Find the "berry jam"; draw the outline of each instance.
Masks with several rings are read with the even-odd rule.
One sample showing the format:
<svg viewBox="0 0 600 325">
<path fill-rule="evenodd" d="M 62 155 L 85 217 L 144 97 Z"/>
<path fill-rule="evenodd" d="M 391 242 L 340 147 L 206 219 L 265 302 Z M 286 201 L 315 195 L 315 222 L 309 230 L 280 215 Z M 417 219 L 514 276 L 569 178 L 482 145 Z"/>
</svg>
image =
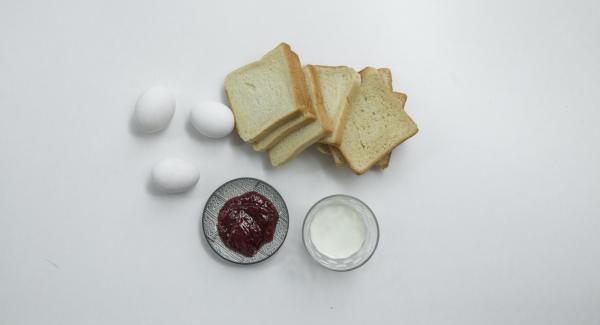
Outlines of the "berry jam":
<svg viewBox="0 0 600 325">
<path fill-rule="evenodd" d="M 219 236 L 225 245 L 229 248 L 245 256 L 250 257 L 254 256 L 263 245 L 272 241 L 276 226 L 279 218 L 277 210 L 271 201 L 259 193 L 252 191 L 228 200 L 220 210 L 218 216 L 218 222 L 217 227 Z"/>
</svg>

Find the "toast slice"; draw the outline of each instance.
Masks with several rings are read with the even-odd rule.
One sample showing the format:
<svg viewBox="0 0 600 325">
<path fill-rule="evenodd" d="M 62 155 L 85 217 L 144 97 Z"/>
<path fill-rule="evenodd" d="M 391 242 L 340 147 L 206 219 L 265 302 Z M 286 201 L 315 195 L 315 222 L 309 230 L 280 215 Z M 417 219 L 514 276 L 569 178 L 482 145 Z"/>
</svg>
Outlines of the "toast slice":
<svg viewBox="0 0 600 325">
<path fill-rule="evenodd" d="M 253 149 L 257 151 L 262 151 L 271 149 L 275 145 L 282 139 L 291 133 L 301 128 L 314 121 L 316 117 L 312 112 L 304 112 L 303 114 L 297 117 L 292 120 L 285 123 L 272 131 L 264 137 L 256 142 L 252 144 Z"/>
<path fill-rule="evenodd" d="M 354 69 L 344 66 L 323 66 L 315 65 L 315 69 L 317 77 L 321 86 L 321 93 L 322 91 L 324 105 L 330 120 L 332 121 L 332 131 L 330 135 L 324 138 L 321 142 L 326 144 L 339 145 L 342 135 L 348 104 L 350 100 L 357 92 L 360 86 L 360 75 Z"/>
<path fill-rule="evenodd" d="M 389 89 L 393 91 L 393 82 L 391 70 L 387 68 L 379 68 L 378 70 L 380 74 L 381 74 L 389 88 Z M 383 158 L 376 163 L 376 166 L 380 168 L 381 169 L 386 169 L 389 165 L 391 159 L 391 155 L 392 153 L 390 152 Z M 404 108 L 404 104 L 406 101 L 406 96 L 405 94 L 397 93 L 393 93 L 396 94 L 400 94 L 404 96 L 402 107 L 403 110 Z"/>
<path fill-rule="evenodd" d="M 354 96 L 348 110 L 347 120 L 343 132 L 343 136 L 339 148 L 351 169 L 358 174 L 363 174 L 400 144 L 418 132 L 417 126 L 402 108 L 403 102 L 392 92 L 381 73 L 375 68 L 367 67 L 360 72 L 361 78 L 361 84 L 358 94 Z"/>
<path fill-rule="evenodd" d="M 308 99 L 301 66 L 298 56 L 293 52 L 288 44 L 282 43 L 257 61 L 244 66 L 228 74 L 225 80 L 225 90 L 235 118 L 237 132 L 242 139 L 247 142 L 255 142 L 261 139 L 274 129 L 291 120 L 308 110 Z"/>
<path fill-rule="evenodd" d="M 278 166 L 290 160 L 299 154 L 304 150 L 321 139 L 330 134 L 332 129 L 331 122 L 323 104 L 323 99 L 321 93 L 321 88 L 316 73 L 315 67 L 311 65 L 307 65 L 303 69 L 307 86 L 308 93 L 311 100 L 311 106 L 315 108 L 317 119 L 309 124 L 289 134 L 271 148 L 268 153 L 272 165 Z"/>
<path fill-rule="evenodd" d="M 375 165 L 381 169 L 385 169 L 389 166 L 392 152 L 390 152 L 383 158 L 379 160 Z M 400 100 L 402 104 L 402 110 L 404 110 L 404 107 L 407 99 L 407 95 L 403 93 L 399 92 L 394 92 L 394 96 Z"/>
<path fill-rule="evenodd" d="M 341 153 L 339 149 L 333 146 L 330 146 L 330 153 L 333 157 L 334 162 L 338 167 L 346 165 L 345 159 Z M 381 169 L 385 169 L 389 166 L 391 158 L 391 151 L 383 158 L 377 161 L 376 166 Z M 398 98 L 403 102 L 403 106 L 406 101 L 407 97 L 404 93 L 394 92 L 394 95 Z"/>
<path fill-rule="evenodd" d="M 391 70 L 387 68 L 379 68 L 378 71 L 381 74 L 389 88 L 389 89 L 393 91 L 393 83 Z M 376 163 L 376 166 L 381 169 L 384 169 L 388 167 L 391 159 L 391 155 L 392 153 L 390 152 L 380 160 Z"/>
<path fill-rule="evenodd" d="M 342 154 L 338 149 L 332 146 L 326 153 L 324 150 L 319 150 L 324 153 L 332 155 L 336 166 L 342 166 L 346 164 Z M 391 70 L 387 68 L 379 68 L 378 71 L 381 74 L 389 88 L 391 90 L 393 89 L 392 78 Z M 388 167 L 391 159 L 391 151 L 383 158 L 376 163 L 376 166 L 380 168 L 380 169 L 384 169 Z M 403 108 L 406 101 L 407 97 L 404 93 L 394 92 L 395 95 L 403 101 L 402 109 Z"/>
</svg>

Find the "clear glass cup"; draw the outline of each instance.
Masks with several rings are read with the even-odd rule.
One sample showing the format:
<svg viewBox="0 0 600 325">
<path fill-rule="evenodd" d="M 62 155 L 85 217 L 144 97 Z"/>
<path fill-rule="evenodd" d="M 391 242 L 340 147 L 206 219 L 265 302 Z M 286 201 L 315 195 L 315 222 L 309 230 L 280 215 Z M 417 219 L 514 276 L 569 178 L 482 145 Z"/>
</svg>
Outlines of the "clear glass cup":
<svg viewBox="0 0 600 325">
<path fill-rule="evenodd" d="M 338 194 L 323 198 L 312 206 L 305 217 L 303 225 L 303 240 L 309 255 L 321 265 L 331 270 L 338 271 L 348 271 L 353 270 L 363 265 L 370 259 L 377 247 L 379 238 L 379 227 L 375 216 L 371 209 L 362 201 L 352 196 Z M 332 258 L 321 253 L 312 242 L 311 235 L 311 224 L 315 216 L 321 209 L 331 205 L 343 205 L 356 211 L 364 223 L 365 227 L 365 239 L 360 249 L 347 258 Z"/>
</svg>

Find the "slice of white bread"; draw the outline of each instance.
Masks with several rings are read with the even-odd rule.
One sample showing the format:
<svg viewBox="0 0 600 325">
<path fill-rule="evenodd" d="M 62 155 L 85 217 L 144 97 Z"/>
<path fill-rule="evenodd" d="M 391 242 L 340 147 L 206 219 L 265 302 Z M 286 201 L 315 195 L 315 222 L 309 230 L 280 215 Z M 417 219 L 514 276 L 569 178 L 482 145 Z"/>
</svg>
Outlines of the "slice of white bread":
<svg viewBox="0 0 600 325">
<path fill-rule="evenodd" d="M 317 119 L 309 124 L 289 134 L 271 148 L 268 153 L 272 165 L 278 166 L 290 160 L 307 148 L 321 139 L 330 134 L 332 129 L 331 122 L 324 106 L 321 90 L 314 66 L 308 65 L 303 68 L 308 92 L 312 105 L 316 110 Z"/>
<path fill-rule="evenodd" d="M 247 142 L 256 142 L 281 125 L 293 119 L 308 109 L 308 99 L 301 66 L 298 56 L 293 52 L 288 44 L 282 43 L 259 60 L 244 66 L 228 74 L 225 80 L 225 90 L 235 118 L 237 132 L 242 139 Z"/>
<path fill-rule="evenodd" d="M 390 152 L 382 158 L 378 160 L 376 164 L 374 165 L 376 166 L 380 169 L 384 169 L 388 168 L 390 164 L 390 160 L 392 159 L 392 152 Z M 406 102 L 406 94 L 401 93 L 397 92 L 393 92 L 395 97 L 402 101 L 402 109 L 404 109 L 404 105 Z M 340 155 L 342 154 L 340 151 Z"/>
<path fill-rule="evenodd" d="M 334 163 L 335 161 L 336 166 L 342 166 L 346 164 L 345 159 L 340 151 L 337 147 L 330 146 L 330 153 L 333 157 Z M 381 169 L 386 169 L 389 165 L 391 158 L 391 151 L 383 158 L 377 161 L 376 166 Z M 394 92 L 394 94 L 398 99 L 402 101 L 403 108 L 406 101 L 407 97 L 404 93 Z"/>
<path fill-rule="evenodd" d="M 348 99 L 357 91 L 360 84 L 360 76 L 354 69 L 344 66 L 321 66 L 315 65 L 314 68 L 322 88 L 323 99 L 329 118 L 332 122 L 332 131 L 330 135 L 322 140 L 324 143 L 339 144 L 341 134 L 343 121 L 345 116 L 344 112 L 348 104 Z M 307 121 L 305 116 L 301 116 L 283 125 L 271 133 L 262 140 L 254 144 L 253 148 L 258 151 L 263 150 L 267 150 L 274 146 L 277 142 L 290 133 L 306 125 L 313 121 Z"/>
<path fill-rule="evenodd" d="M 253 149 L 257 151 L 261 151 L 268 150 L 289 134 L 314 121 L 316 117 L 310 112 L 304 112 L 303 114 L 289 121 L 278 127 L 272 131 L 264 137 L 258 141 L 252 144 Z"/>
<path fill-rule="evenodd" d="M 332 131 L 330 135 L 321 140 L 322 143 L 338 145 L 341 140 L 346 113 L 349 101 L 357 92 L 360 86 L 360 75 L 354 69 L 344 66 L 323 66 L 315 65 L 315 71 L 321 87 L 321 91 L 323 95 L 323 99 L 326 110 L 329 117 L 332 122 Z"/>
<path fill-rule="evenodd" d="M 393 91 L 393 83 L 391 70 L 387 68 L 379 68 L 378 71 L 381 74 L 389 88 L 389 89 Z M 383 158 L 376 163 L 377 167 L 381 168 L 379 169 L 384 169 L 388 167 L 391 159 L 391 155 L 392 153 L 390 152 Z M 399 93 L 393 93 L 396 94 L 400 94 L 404 96 L 403 100 L 402 109 L 404 109 L 404 104 L 406 101 L 406 95 Z"/>
<path fill-rule="evenodd" d="M 375 68 L 367 67 L 361 71 L 361 84 L 358 95 L 354 96 L 348 111 L 347 121 L 344 128 L 342 139 L 339 148 L 351 169 L 358 174 L 364 173 L 393 150 L 398 145 L 418 132 L 417 126 L 402 108 L 403 103 L 390 89 L 384 77 Z"/>
<path fill-rule="evenodd" d="M 376 164 L 380 169 L 385 169 L 389 166 L 392 152 L 390 152 L 383 158 L 379 160 Z M 401 102 L 402 110 L 404 110 L 404 107 L 407 99 L 407 95 L 403 93 L 398 92 L 394 92 L 394 96 L 400 100 Z"/>
<path fill-rule="evenodd" d="M 342 154 L 337 148 L 333 146 L 329 146 L 329 148 L 321 148 L 321 152 L 331 155 L 337 167 L 338 166 L 342 166 L 346 164 Z M 379 68 L 378 71 L 384 79 L 391 91 L 393 89 L 392 78 L 391 70 L 387 68 Z M 391 151 L 383 158 L 376 163 L 376 166 L 380 168 L 380 169 L 384 169 L 388 167 L 390 162 L 391 156 Z M 403 101 L 402 109 L 406 100 L 406 95 L 402 93 L 396 92 L 394 94 Z"/>
</svg>

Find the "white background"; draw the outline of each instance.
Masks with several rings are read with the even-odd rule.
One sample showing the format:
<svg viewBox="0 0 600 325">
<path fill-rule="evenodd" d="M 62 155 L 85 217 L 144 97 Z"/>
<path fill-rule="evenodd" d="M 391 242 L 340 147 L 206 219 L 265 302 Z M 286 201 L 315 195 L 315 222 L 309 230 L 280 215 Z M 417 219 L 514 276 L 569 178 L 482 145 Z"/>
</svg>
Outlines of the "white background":
<svg viewBox="0 0 600 325">
<path fill-rule="evenodd" d="M 0 324 L 198 324 L 238 322 L 252 324 L 599 324 L 600 316 L 600 1 L 329 1 L 20 1 L 0 0 Z M 186 123 L 191 104 L 199 100 L 223 100 L 222 83 L 227 72 L 259 57 L 282 41 L 290 43 L 304 63 L 388 67 L 394 72 L 394 87 L 409 94 L 406 109 L 420 126 L 419 134 L 394 151 L 390 169 L 357 177 L 345 169 L 338 169 L 314 149 L 276 170 L 235 136 L 213 141 L 196 134 Z M 274 185 L 286 199 L 292 218 L 285 246 L 271 259 L 256 266 L 238 267 L 213 256 L 200 233 L 200 215 L 207 196 L 224 181 L 241 176 L 257 177 Z M 382 240 L 372 260 L 356 271 L 340 274 L 321 268 L 307 256 L 300 237 L 303 215 L 316 200 L 334 193 L 347 193 L 363 199 L 378 214 Z M 177 112 L 167 131 L 156 136 L 137 135 L 129 124 L 134 104 L 141 91 L 153 85 L 167 85 L 177 94 Z M 173 156 L 186 158 L 201 168 L 201 180 L 192 192 L 179 196 L 160 196 L 148 188 L 149 170 L 158 159 Z"/>
</svg>

